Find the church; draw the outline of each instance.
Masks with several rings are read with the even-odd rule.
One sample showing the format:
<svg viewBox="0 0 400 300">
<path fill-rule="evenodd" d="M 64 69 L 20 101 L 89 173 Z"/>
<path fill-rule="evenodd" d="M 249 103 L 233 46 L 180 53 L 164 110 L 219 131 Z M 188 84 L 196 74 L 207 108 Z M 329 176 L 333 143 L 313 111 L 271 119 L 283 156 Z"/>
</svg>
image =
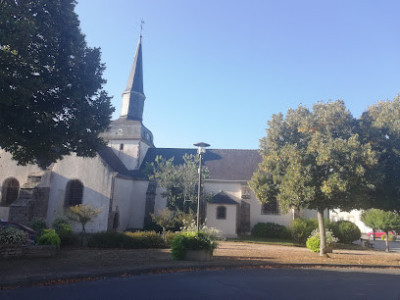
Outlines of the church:
<svg viewBox="0 0 400 300">
<path fill-rule="evenodd" d="M 157 155 L 168 159 L 174 157 L 174 162 L 178 164 L 183 162 L 182 158 L 184 154 L 197 154 L 197 149 L 165 148 L 155 148 L 153 141 L 153 133 L 143 125 L 143 112 L 146 97 L 143 88 L 143 71 L 142 42 L 140 36 L 127 86 L 122 95 L 122 106 L 119 118 L 111 122 L 109 130 L 101 135 L 108 144 L 93 158 L 85 158 L 71 155 L 51 165 L 45 171 L 34 165 L 18 166 L 8 153 L 0 149 L 0 219 L 26 224 L 37 218 L 45 219 L 49 226 L 56 218 L 65 217 L 68 207 L 80 204 L 89 204 L 103 211 L 85 227 L 89 233 L 110 230 L 133 230 L 142 229 L 152 213 L 157 213 L 166 207 L 166 199 L 161 196 L 163 189 L 154 182 L 149 181 L 144 172 L 146 164 L 154 161 Z M 221 230 L 225 237 L 234 237 L 242 233 L 249 233 L 254 225 L 260 222 L 272 222 L 287 226 L 299 212 L 290 212 L 282 215 L 276 203 L 260 204 L 247 184 L 262 159 L 257 150 L 225 149 L 208 149 L 203 156 L 203 165 L 209 169 L 209 175 L 204 184 L 204 191 L 213 195 L 204 207 L 206 225 Z M 305 217 L 316 217 L 316 212 L 305 210 L 299 213 Z M 76 223 L 75 231 L 79 231 L 79 227 Z"/>
</svg>

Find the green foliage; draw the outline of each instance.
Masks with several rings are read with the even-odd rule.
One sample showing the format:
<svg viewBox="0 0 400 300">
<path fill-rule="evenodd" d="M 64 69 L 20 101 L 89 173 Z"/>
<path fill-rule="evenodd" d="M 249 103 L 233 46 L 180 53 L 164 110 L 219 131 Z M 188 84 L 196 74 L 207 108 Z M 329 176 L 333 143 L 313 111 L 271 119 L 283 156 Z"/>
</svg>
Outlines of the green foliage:
<svg viewBox="0 0 400 300">
<path fill-rule="evenodd" d="M 30 226 L 34 231 L 35 229 L 36 234 L 36 238 L 40 237 L 42 234 L 44 229 L 48 228 L 47 227 L 46 223 L 44 219 L 35 219 L 31 222 Z"/>
<path fill-rule="evenodd" d="M 56 218 L 52 224 L 52 226 L 55 230 L 56 232 L 59 236 L 61 241 L 61 246 L 72 245 L 78 245 L 79 243 L 79 238 L 73 231 L 67 220 L 63 218 Z"/>
<path fill-rule="evenodd" d="M 61 243 L 60 237 L 58 235 L 55 231 L 54 229 L 46 229 L 42 232 L 44 233 L 38 238 L 37 243 L 37 244 L 42 245 L 53 245 L 59 248 Z"/>
<path fill-rule="evenodd" d="M 0 231 L 0 247 L 13 247 L 20 246 L 27 243 L 27 235 L 23 231 L 13 228 L 9 227 Z"/>
<path fill-rule="evenodd" d="M 211 252 L 211 254 L 217 245 L 215 241 L 211 240 L 207 235 L 200 231 L 199 232 L 191 231 L 182 231 L 181 233 L 177 234 L 174 238 L 171 243 L 171 251 L 172 257 L 176 260 L 180 260 L 184 259 L 187 250 L 207 250 Z"/>
<path fill-rule="evenodd" d="M 349 244 L 361 238 L 361 232 L 357 225 L 349 221 L 342 220 L 340 221 L 331 223 L 329 227 L 335 237 L 337 237 L 340 243 Z"/>
<path fill-rule="evenodd" d="M 317 229 L 312 232 L 311 236 L 307 239 L 306 243 L 306 247 L 312 251 L 313 252 L 320 252 L 320 237 L 319 230 Z M 335 244 L 338 240 L 333 234 L 331 231 L 327 230 L 326 233 L 326 246 L 331 246 Z"/>
<path fill-rule="evenodd" d="M 282 114 L 274 115 L 268 123 L 267 136 L 260 140 L 260 146 L 263 160 L 258 169 L 254 174 L 249 184 L 261 202 L 267 202 L 277 199 L 280 207 L 284 212 L 292 208 L 299 209 L 303 208 L 316 209 L 320 217 L 325 209 L 340 209 L 346 211 L 367 206 L 368 194 L 374 187 L 370 180 L 369 171 L 375 167 L 377 162 L 376 155 L 368 141 L 359 139 L 357 121 L 346 108 L 343 101 L 326 103 L 319 102 L 313 106 L 312 111 L 300 105 L 296 110 L 290 109 L 284 117 Z"/>
<path fill-rule="evenodd" d="M 396 236 L 390 233 L 389 232 L 388 241 L 394 241 L 396 240 Z M 386 235 L 382 235 L 381 238 L 382 240 L 386 240 Z"/>
<path fill-rule="evenodd" d="M 70 213 L 68 217 L 73 221 L 78 222 L 81 224 L 83 233 L 86 233 L 85 226 L 87 223 L 96 217 L 101 213 L 102 209 L 103 208 L 97 208 L 92 206 L 88 204 L 86 205 L 81 204 L 70 207 L 69 208 L 69 213 Z"/>
<path fill-rule="evenodd" d="M 289 230 L 291 234 L 292 239 L 296 242 L 300 244 L 306 244 L 307 238 L 311 235 L 312 231 L 318 228 L 318 224 L 315 219 L 308 219 L 298 218 L 294 220 L 293 220 L 289 227 Z"/>
<path fill-rule="evenodd" d="M 289 232 L 285 226 L 274 223 L 257 223 L 252 229 L 252 233 L 251 231 L 252 236 L 258 237 L 269 238 L 286 238 L 289 236 Z"/>
<path fill-rule="evenodd" d="M 177 217 L 176 212 L 173 211 L 167 208 L 166 208 L 156 214 L 151 214 L 151 217 L 154 222 L 158 225 L 163 228 L 163 232 L 170 228 L 175 227 L 177 222 Z"/>
<path fill-rule="evenodd" d="M 189 212 L 190 210 L 195 211 L 197 207 L 197 189 L 196 189 L 198 182 L 198 156 L 185 154 L 182 158 L 182 163 L 174 163 L 174 158 L 167 160 L 161 156 L 157 156 L 154 162 L 146 166 L 148 176 L 150 180 L 156 180 L 160 186 L 166 189 L 166 192 L 162 193 L 162 197 L 167 198 L 167 207 L 174 211 L 178 211 Z M 202 168 L 203 183 L 208 176 L 208 168 Z"/>
<path fill-rule="evenodd" d="M 0 147 L 11 154 L 19 164 L 35 163 L 43 167 L 73 152 L 80 156 L 94 156 L 99 147 L 106 143 L 99 137 L 99 133 L 107 129 L 113 109 L 108 94 L 101 88 L 105 81 L 102 77 L 105 67 L 100 60 L 100 49 L 87 47 L 84 36 L 80 30 L 78 18 L 74 10 L 76 4 L 75 0 L 38 0 L 36 1 L 1 1 L 0 10 L 1 33 L 0 38 L 0 84 L 1 88 L 0 107 Z"/>
<path fill-rule="evenodd" d="M 98 248 L 151 248 L 165 248 L 166 245 L 161 235 L 155 232 L 134 232 L 136 233 L 128 232 L 123 233 L 121 232 L 108 231 L 106 232 L 102 232 L 90 234 L 88 238 L 88 246 Z"/>
<path fill-rule="evenodd" d="M 398 95 L 391 101 L 380 101 L 376 104 L 369 107 L 367 111 L 363 113 L 360 121 L 361 137 L 366 141 L 370 142 L 373 150 L 377 153 L 378 159 L 378 164 L 369 172 L 365 175 L 371 178 L 376 188 L 367 195 L 371 202 L 370 207 L 376 208 L 388 211 L 396 211 L 400 214 L 400 181 L 397 179 L 400 178 L 400 153 L 399 149 L 400 139 L 400 95 Z"/>
<path fill-rule="evenodd" d="M 361 215 L 361 221 L 367 226 L 372 228 L 373 229 L 378 229 L 379 222 L 378 221 L 380 213 L 381 212 L 377 209 L 368 209 L 370 210 L 363 211 Z"/>
<path fill-rule="evenodd" d="M 376 225 L 376 229 L 379 229 L 387 233 L 387 232 L 392 231 L 398 231 L 400 228 L 400 217 L 397 213 L 390 211 L 386 211 L 375 209 L 370 209 L 363 214 L 363 219 L 366 220 L 371 218 L 370 214 L 375 218 L 374 223 Z"/>
</svg>

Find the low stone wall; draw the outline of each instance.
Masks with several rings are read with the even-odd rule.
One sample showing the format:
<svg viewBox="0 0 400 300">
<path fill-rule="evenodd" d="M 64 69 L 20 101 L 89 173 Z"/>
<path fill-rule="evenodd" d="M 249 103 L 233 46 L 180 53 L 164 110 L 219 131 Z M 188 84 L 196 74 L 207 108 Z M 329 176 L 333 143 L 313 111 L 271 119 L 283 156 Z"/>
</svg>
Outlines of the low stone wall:
<svg viewBox="0 0 400 300">
<path fill-rule="evenodd" d="M 37 257 L 52 257 L 56 255 L 57 254 L 57 250 L 56 246 L 42 245 L 29 245 L 31 246 L 9 247 L 0 247 L 0 258 L 7 259 L 7 258 L 20 257 L 32 258 Z"/>
</svg>

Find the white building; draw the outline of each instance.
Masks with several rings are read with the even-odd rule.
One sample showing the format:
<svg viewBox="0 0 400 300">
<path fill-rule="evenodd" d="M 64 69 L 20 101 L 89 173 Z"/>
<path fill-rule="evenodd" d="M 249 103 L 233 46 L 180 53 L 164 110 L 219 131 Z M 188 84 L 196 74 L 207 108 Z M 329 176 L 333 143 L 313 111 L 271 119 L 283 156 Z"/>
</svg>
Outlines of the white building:
<svg viewBox="0 0 400 300">
<path fill-rule="evenodd" d="M 81 203 L 103 208 L 101 214 L 92 222 L 87 225 L 87 232 L 93 232 L 114 229 L 122 230 L 142 228 L 152 212 L 156 212 L 166 207 L 166 199 L 161 197 L 161 189 L 144 175 L 144 167 L 147 162 L 153 162 L 156 156 L 160 155 L 167 159 L 174 157 L 174 162 L 178 164 L 183 162 L 182 157 L 185 153 L 196 154 L 196 149 L 154 148 L 153 135 L 143 124 L 142 120 L 145 97 L 143 90 L 142 44 L 140 38 L 137 48 L 127 87 L 122 95 L 122 106 L 120 118 L 111 123 L 110 130 L 101 135 L 108 142 L 108 146 L 100 150 L 95 158 L 83 158 L 71 155 L 43 170 L 33 165 L 23 167 L 16 164 L 8 153 L 0 150 L 0 181 L 1 187 L 0 218 L 27 224 L 34 218 L 45 218 L 49 226 L 56 217 L 64 217 L 69 206 Z M 204 191 L 213 193 L 214 197 L 208 202 L 205 210 L 207 225 L 221 229 L 225 236 L 235 236 L 239 233 L 247 233 L 257 222 L 272 222 L 288 226 L 294 216 L 292 212 L 285 215 L 280 214 L 276 203 L 261 205 L 247 184 L 261 160 L 257 150 L 211 149 L 204 154 L 204 165 L 208 168 L 210 177 L 205 182 Z M 307 217 L 316 217 L 315 212 L 305 210 L 303 214 Z"/>
</svg>

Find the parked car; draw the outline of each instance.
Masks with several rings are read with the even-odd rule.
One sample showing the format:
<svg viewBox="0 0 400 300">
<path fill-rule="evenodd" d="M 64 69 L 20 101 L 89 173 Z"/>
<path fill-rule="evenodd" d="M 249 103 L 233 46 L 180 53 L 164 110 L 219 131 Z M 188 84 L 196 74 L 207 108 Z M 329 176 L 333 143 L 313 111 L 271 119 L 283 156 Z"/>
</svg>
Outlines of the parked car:
<svg viewBox="0 0 400 300">
<path fill-rule="evenodd" d="M 28 240 L 28 244 L 34 244 L 36 232 L 31 228 L 22 224 L 17 223 L 13 222 L 4 221 L 0 221 L 0 230 L 3 230 L 7 228 L 12 228 L 20 230 L 26 233 Z"/>
<path fill-rule="evenodd" d="M 387 234 L 384 231 L 380 230 L 376 230 L 375 233 L 375 238 L 380 238 L 385 235 Z M 374 236 L 374 232 L 372 231 L 368 233 L 367 232 L 367 236 L 370 238 L 372 238 Z M 389 234 L 396 235 L 394 232 L 390 231 Z"/>
</svg>

